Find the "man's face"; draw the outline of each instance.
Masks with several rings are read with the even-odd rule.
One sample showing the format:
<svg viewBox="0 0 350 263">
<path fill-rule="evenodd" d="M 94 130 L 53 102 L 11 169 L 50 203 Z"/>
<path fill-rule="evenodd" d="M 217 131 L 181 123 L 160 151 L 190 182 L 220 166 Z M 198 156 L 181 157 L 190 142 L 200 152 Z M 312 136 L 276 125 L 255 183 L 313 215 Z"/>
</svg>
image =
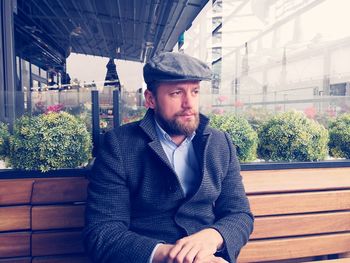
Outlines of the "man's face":
<svg viewBox="0 0 350 263">
<path fill-rule="evenodd" d="M 159 84 L 155 92 L 151 92 L 146 89 L 145 95 L 148 106 L 154 110 L 156 119 L 164 130 L 171 136 L 184 135 L 189 136 L 197 129 L 199 122 L 199 90 L 200 88 L 199 81 L 187 81 L 185 82 L 168 82 Z"/>
</svg>

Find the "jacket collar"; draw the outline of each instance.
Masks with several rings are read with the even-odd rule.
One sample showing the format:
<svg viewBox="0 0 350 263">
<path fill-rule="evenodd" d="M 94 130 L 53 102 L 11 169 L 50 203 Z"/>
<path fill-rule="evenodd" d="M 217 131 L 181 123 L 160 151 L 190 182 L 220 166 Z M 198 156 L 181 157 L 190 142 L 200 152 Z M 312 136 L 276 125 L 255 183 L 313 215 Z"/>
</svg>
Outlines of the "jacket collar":
<svg viewBox="0 0 350 263">
<path fill-rule="evenodd" d="M 152 109 L 148 109 L 145 115 L 142 120 L 141 120 L 139 125 L 144 132 L 153 140 L 156 140 L 157 138 L 157 134 L 155 124 L 154 116 L 154 112 Z"/>
</svg>

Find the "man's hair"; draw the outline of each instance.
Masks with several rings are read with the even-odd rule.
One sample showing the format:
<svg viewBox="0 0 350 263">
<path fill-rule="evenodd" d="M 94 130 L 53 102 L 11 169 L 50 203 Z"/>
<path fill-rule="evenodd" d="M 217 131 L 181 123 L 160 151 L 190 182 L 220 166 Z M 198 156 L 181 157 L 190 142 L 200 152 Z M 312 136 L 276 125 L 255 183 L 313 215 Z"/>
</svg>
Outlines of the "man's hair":
<svg viewBox="0 0 350 263">
<path fill-rule="evenodd" d="M 156 95 L 158 87 L 160 86 L 160 82 L 152 82 L 147 84 L 147 89 L 152 92 L 153 95 Z"/>
</svg>

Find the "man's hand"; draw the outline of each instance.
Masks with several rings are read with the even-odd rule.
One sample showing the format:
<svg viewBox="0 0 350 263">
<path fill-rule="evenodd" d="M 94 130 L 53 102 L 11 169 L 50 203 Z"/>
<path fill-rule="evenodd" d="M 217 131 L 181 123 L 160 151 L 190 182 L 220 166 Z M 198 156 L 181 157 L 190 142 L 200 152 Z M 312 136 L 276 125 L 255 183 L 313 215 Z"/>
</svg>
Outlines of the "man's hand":
<svg viewBox="0 0 350 263">
<path fill-rule="evenodd" d="M 211 228 L 207 228 L 192 235 L 183 238 L 177 241 L 174 246 L 170 248 L 168 255 L 167 263 L 209 263 L 224 262 L 223 259 L 213 256 L 217 250 L 221 249 L 223 245 L 223 239 L 220 233 L 216 230 Z"/>
<path fill-rule="evenodd" d="M 153 258 L 152 263 L 162 263 L 166 262 L 167 259 L 171 249 L 172 247 L 173 249 L 174 245 L 166 244 L 161 244 L 156 250 Z"/>
<path fill-rule="evenodd" d="M 230 263 L 228 262 L 224 259 L 220 257 L 217 257 L 213 255 L 211 256 L 210 256 L 199 261 L 197 262 L 203 263 Z M 196 262 L 198 261 L 194 261 Z"/>
<path fill-rule="evenodd" d="M 173 249 L 174 245 L 165 244 L 161 244 L 157 249 L 156 252 L 152 261 L 152 263 L 163 263 L 167 262 L 168 255 L 172 247 Z M 224 258 L 213 256 L 215 255 L 211 255 L 201 260 L 197 260 L 194 262 L 205 263 L 230 263 L 223 259 Z"/>
</svg>

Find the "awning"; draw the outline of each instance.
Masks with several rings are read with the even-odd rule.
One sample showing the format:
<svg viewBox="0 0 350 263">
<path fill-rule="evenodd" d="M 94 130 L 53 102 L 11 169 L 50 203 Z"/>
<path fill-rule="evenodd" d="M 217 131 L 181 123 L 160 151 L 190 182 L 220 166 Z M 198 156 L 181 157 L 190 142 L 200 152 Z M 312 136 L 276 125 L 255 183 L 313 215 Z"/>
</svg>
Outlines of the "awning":
<svg viewBox="0 0 350 263">
<path fill-rule="evenodd" d="M 60 64 L 72 52 L 83 54 L 143 62 L 147 60 L 159 51 L 170 51 L 176 44 L 181 33 L 188 29 L 196 16 L 209 0 L 181 0 L 175 1 L 153 0 L 29 0 L 17 0 L 17 13 L 15 17 L 16 33 L 16 49 L 18 54 L 29 59 L 35 64 L 43 66 L 51 61 Z"/>
</svg>

